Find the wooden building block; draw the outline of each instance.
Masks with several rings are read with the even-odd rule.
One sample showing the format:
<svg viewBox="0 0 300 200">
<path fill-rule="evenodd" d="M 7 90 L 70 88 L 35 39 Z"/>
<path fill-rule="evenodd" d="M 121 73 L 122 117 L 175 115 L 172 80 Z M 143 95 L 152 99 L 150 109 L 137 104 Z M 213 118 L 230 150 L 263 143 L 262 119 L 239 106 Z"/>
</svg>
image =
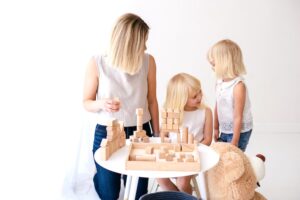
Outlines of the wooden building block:
<svg viewBox="0 0 300 200">
<path fill-rule="evenodd" d="M 167 128 L 168 130 L 172 130 L 173 127 L 172 124 L 167 124 Z"/>
<path fill-rule="evenodd" d="M 188 136 L 188 144 L 194 144 L 194 135 L 191 133 L 189 133 Z"/>
<path fill-rule="evenodd" d="M 143 124 L 143 117 L 141 116 L 137 116 L 137 126 L 142 126 Z"/>
<path fill-rule="evenodd" d="M 116 126 L 118 124 L 118 120 L 114 119 L 111 119 L 107 121 L 106 126 Z"/>
<path fill-rule="evenodd" d="M 142 115 L 143 115 L 143 109 L 141 108 L 137 108 L 136 111 L 136 115 L 139 115 L 137 116 Z"/>
<path fill-rule="evenodd" d="M 169 108 L 166 109 L 168 110 L 166 110 L 168 114 L 173 112 L 173 109 Z"/>
<path fill-rule="evenodd" d="M 108 143 L 108 140 L 104 138 L 103 140 L 102 138 L 101 145 L 99 146 L 103 147 L 106 147 Z"/>
<path fill-rule="evenodd" d="M 110 156 L 110 154 L 109 147 L 105 146 L 107 147 L 100 147 L 100 159 L 103 160 L 108 160 Z"/>
<path fill-rule="evenodd" d="M 143 130 L 142 126 L 137 126 L 137 127 L 136 131 L 139 132 L 141 132 Z"/>
<path fill-rule="evenodd" d="M 153 154 L 154 150 L 152 146 L 148 146 L 147 148 L 146 146 L 145 153 L 148 154 Z"/>
<path fill-rule="evenodd" d="M 142 138 L 142 142 L 147 143 L 151 142 L 150 141 L 149 137 L 147 136 L 146 136 Z"/>
<path fill-rule="evenodd" d="M 181 145 L 179 144 L 174 144 L 173 149 L 175 152 L 180 152 L 181 150 Z"/>
<path fill-rule="evenodd" d="M 188 128 L 187 127 L 183 127 L 182 130 L 182 143 L 188 143 Z"/>
<path fill-rule="evenodd" d="M 194 145 L 186 144 L 181 144 L 182 150 L 182 152 L 192 152 L 194 149 Z"/>
<path fill-rule="evenodd" d="M 164 138 L 164 143 L 171 143 L 171 139 L 167 137 Z"/>
<path fill-rule="evenodd" d="M 166 111 L 162 111 L 161 113 L 161 117 L 164 119 L 168 118 L 167 117 L 167 112 Z"/>
<path fill-rule="evenodd" d="M 179 131 L 177 134 L 177 143 L 180 144 L 181 142 L 181 136 Z"/>
<path fill-rule="evenodd" d="M 123 121 L 119 121 L 119 126 L 121 131 L 125 130 L 124 129 L 124 122 Z"/>
<path fill-rule="evenodd" d="M 176 113 L 180 113 L 181 112 L 180 109 L 174 109 L 173 111 Z"/>
<path fill-rule="evenodd" d="M 175 113 L 174 111 L 173 116 L 173 118 L 176 119 L 180 119 L 180 113 Z"/>
<path fill-rule="evenodd" d="M 167 129 L 167 124 L 162 124 L 162 129 L 165 130 Z"/>
<path fill-rule="evenodd" d="M 157 154 L 159 159 L 165 159 L 166 158 L 166 154 L 168 154 L 163 152 L 158 152 L 158 154 Z"/>
<path fill-rule="evenodd" d="M 173 156 L 169 154 L 167 154 L 165 160 L 168 161 L 173 161 Z"/>
<path fill-rule="evenodd" d="M 161 146 L 160 148 L 160 152 L 164 153 L 168 153 L 168 149 L 165 147 Z"/>
<path fill-rule="evenodd" d="M 138 138 L 142 138 L 146 136 L 147 136 L 146 133 L 146 131 L 142 130 L 138 131 L 134 131 L 134 136 Z"/>
<path fill-rule="evenodd" d="M 193 157 L 188 157 L 190 158 L 186 158 L 185 157 L 184 162 L 194 162 L 194 161 Z"/>
<path fill-rule="evenodd" d="M 179 125 L 177 124 L 173 124 L 172 127 L 172 129 L 177 130 L 175 129 L 179 129 Z"/>
<path fill-rule="evenodd" d="M 154 155 L 136 155 L 136 160 L 139 161 L 156 161 L 156 156 Z"/>
<path fill-rule="evenodd" d="M 180 123 L 180 119 L 175 118 L 174 120 L 173 118 L 173 124 L 175 124 L 179 126 Z"/>
<path fill-rule="evenodd" d="M 173 119 L 171 118 L 167 118 L 167 124 L 173 124 Z"/>
</svg>

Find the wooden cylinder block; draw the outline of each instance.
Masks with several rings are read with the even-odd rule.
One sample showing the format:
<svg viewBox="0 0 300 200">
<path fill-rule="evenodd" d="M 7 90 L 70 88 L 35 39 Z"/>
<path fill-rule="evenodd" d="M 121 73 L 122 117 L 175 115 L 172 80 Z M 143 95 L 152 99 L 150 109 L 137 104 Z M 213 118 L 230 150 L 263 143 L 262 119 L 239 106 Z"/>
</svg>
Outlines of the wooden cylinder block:
<svg viewBox="0 0 300 200">
<path fill-rule="evenodd" d="M 156 161 L 156 156 L 154 155 L 136 155 L 136 160 L 139 161 Z"/>
<path fill-rule="evenodd" d="M 187 127 L 183 127 L 182 130 L 182 143 L 188 143 L 188 128 Z"/>
<path fill-rule="evenodd" d="M 194 137 L 192 133 L 188 134 L 188 144 L 194 144 Z"/>
</svg>

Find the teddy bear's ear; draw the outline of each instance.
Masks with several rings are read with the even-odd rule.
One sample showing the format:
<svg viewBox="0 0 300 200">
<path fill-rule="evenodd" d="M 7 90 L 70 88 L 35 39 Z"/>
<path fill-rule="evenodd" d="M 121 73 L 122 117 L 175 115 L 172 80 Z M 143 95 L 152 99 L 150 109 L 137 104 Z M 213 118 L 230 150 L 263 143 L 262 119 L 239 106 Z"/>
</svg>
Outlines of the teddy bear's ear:
<svg viewBox="0 0 300 200">
<path fill-rule="evenodd" d="M 243 160 L 241 156 L 238 153 L 231 151 L 224 154 L 221 159 L 223 161 L 225 173 L 225 181 L 229 183 L 230 183 L 236 180 L 242 176 L 245 170 Z"/>
</svg>

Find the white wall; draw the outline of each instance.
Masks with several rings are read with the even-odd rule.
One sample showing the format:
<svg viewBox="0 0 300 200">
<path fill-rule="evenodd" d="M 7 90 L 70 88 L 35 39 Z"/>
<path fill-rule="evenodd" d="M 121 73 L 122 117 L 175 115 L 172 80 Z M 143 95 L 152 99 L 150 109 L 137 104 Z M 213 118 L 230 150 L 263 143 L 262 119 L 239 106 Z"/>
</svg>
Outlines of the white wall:
<svg viewBox="0 0 300 200">
<path fill-rule="evenodd" d="M 237 42 L 242 48 L 248 72 L 247 79 L 251 97 L 257 132 L 279 132 L 283 131 L 300 132 L 299 114 L 300 91 L 297 87 L 297 79 L 299 75 L 300 29 L 300 3 L 296 0 L 261 1 L 217 0 L 204 1 L 200 0 L 169 0 L 161 1 L 157 0 L 145 1 L 132 0 L 122 1 L 64 1 L 60 0 L 48 1 L 29 0 L 0 2 L 0 87 L 1 95 L 0 112 L 1 126 L 0 155 L 5 161 L 0 171 L 4 187 L 0 194 L 11 198 L 28 196 L 32 199 L 52 199 L 53 195 L 60 190 L 60 183 L 64 176 L 64 168 L 71 159 L 80 134 L 87 132 L 87 119 L 82 108 L 82 89 L 85 66 L 90 56 L 105 49 L 112 24 L 118 16 L 126 12 L 138 13 L 151 27 L 148 44 L 148 51 L 156 58 L 158 82 L 158 100 L 162 105 L 167 81 L 173 74 L 183 71 L 193 74 L 201 80 L 207 97 L 207 103 L 214 105 L 214 77 L 206 60 L 206 52 L 211 45 L 220 39 L 229 38 Z M 39 189 L 31 191 L 33 185 Z M 50 175 L 51 170 L 54 174 Z"/>
</svg>

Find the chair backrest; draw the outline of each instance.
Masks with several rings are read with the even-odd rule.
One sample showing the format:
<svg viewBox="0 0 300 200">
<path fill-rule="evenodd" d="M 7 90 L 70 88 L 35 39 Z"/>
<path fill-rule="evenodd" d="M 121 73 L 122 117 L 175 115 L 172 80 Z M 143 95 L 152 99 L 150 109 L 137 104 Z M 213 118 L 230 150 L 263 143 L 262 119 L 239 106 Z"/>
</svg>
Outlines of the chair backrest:
<svg viewBox="0 0 300 200">
<path fill-rule="evenodd" d="M 197 198 L 193 196 L 186 193 L 174 191 L 161 191 L 163 192 L 158 192 L 146 194 L 142 196 L 141 196 L 139 200 L 197 200 Z"/>
</svg>

